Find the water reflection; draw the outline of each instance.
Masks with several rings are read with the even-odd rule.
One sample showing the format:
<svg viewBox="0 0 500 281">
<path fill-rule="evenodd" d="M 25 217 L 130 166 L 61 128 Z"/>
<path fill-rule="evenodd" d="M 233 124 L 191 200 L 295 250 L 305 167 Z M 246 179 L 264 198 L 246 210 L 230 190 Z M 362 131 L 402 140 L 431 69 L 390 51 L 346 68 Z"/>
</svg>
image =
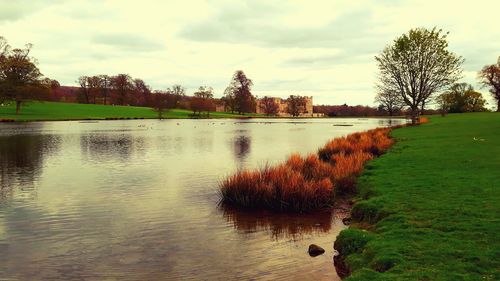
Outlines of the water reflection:
<svg viewBox="0 0 500 281">
<path fill-rule="evenodd" d="M 125 161 L 130 158 L 131 154 L 138 148 L 144 149 L 144 139 L 141 137 L 134 136 L 130 134 L 93 134 L 89 135 L 82 135 L 80 138 L 80 144 L 82 153 L 84 156 L 88 156 L 93 160 L 117 159 Z"/>
<path fill-rule="evenodd" d="M 333 210 L 325 210 L 312 213 L 301 214 L 274 213 L 266 211 L 249 211 L 241 210 L 228 206 L 221 206 L 222 215 L 228 222 L 232 223 L 235 229 L 241 233 L 251 233 L 263 231 L 267 231 L 271 236 L 273 240 L 287 239 L 291 239 L 295 241 L 301 240 L 305 234 L 311 234 L 326 233 L 330 231 L 332 226 Z"/>
<path fill-rule="evenodd" d="M 61 141 L 61 137 L 54 135 L 9 135 L 5 136 L 0 136 L 0 188 L 4 194 L 9 187 L 18 186 L 25 188 L 32 186 L 35 180 L 42 172 L 43 163 L 45 159 L 59 149 Z"/>
<path fill-rule="evenodd" d="M 235 137 L 233 145 L 234 153 L 234 157 L 241 162 L 243 162 L 249 153 L 250 151 L 251 142 L 251 138 L 248 136 L 244 135 L 240 135 L 240 136 Z"/>
</svg>

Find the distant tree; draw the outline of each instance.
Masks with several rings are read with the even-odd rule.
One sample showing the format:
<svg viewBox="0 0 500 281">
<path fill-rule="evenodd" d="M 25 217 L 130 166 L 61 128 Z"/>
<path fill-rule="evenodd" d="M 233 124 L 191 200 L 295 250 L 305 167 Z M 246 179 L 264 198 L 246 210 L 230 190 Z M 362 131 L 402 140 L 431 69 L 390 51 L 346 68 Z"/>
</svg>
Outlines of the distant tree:
<svg viewBox="0 0 500 281">
<path fill-rule="evenodd" d="M 89 81 L 88 76 L 80 76 L 77 81 L 80 87 L 78 91 L 78 100 L 80 103 L 84 103 L 89 104 L 90 102 L 90 92 Z"/>
<path fill-rule="evenodd" d="M 163 118 L 163 113 L 164 113 L 175 107 L 175 99 L 174 95 L 167 92 L 155 91 L 150 97 L 150 106 L 152 106 L 154 110 L 158 112 L 158 118 L 161 119 Z"/>
<path fill-rule="evenodd" d="M 241 70 L 237 70 L 234 74 L 231 81 L 230 85 L 227 87 L 230 89 L 226 89 L 225 94 L 231 93 L 234 94 L 234 111 L 236 111 L 240 114 L 255 112 L 255 104 L 256 106 L 255 98 L 251 92 L 251 88 L 253 84 L 252 80 L 247 77 L 245 73 Z"/>
<path fill-rule="evenodd" d="M 16 101 L 16 114 L 20 114 L 21 105 L 25 100 L 36 99 L 40 99 L 50 91 L 50 85 L 47 83 L 43 83 L 43 76 L 36 65 L 38 61 L 30 56 L 32 45 L 27 43 L 23 49 L 19 48 L 12 49 L 5 38 L 0 37 L 0 100 L 10 99 Z"/>
<path fill-rule="evenodd" d="M 376 96 L 375 98 L 375 102 L 379 104 L 380 108 L 385 111 L 390 115 L 388 116 L 393 116 L 395 112 L 399 112 L 403 108 L 405 104 L 400 95 L 395 91 L 379 91 Z"/>
<path fill-rule="evenodd" d="M 265 96 L 260 101 L 260 107 L 265 114 L 268 115 L 275 115 L 278 113 L 279 109 L 279 105 L 274 98 Z"/>
<path fill-rule="evenodd" d="M 102 82 L 100 77 L 98 76 L 91 76 L 86 79 L 88 79 L 89 95 L 91 102 L 91 103 L 95 104 L 97 103 L 97 99 L 100 95 L 101 91 L 101 84 Z"/>
<path fill-rule="evenodd" d="M 490 87 L 490 93 L 497 103 L 497 112 L 500 112 L 500 56 L 496 64 L 488 65 L 483 67 L 483 68 L 479 73 L 479 77 L 484 87 Z"/>
<path fill-rule="evenodd" d="M 209 117 L 210 111 L 214 106 L 213 93 L 213 89 L 210 87 L 202 86 L 194 93 L 194 97 L 191 100 L 191 108 L 194 114 L 199 113 L 197 114 L 201 115 L 203 111 L 207 112 L 207 116 Z"/>
<path fill-rule="evenodd" d="M 440 105 L 442 111 L 452 113 L 475 112 L 485 111 L 486 110 L 485 106 L 486 102 L 481 93 L 474 91 L 473 87 L 466 83 L 456 83 L 451 86 L 448 90 L 440 95 L 437 100 Z"/>
<path fill-rule="evenodd" d="M 297 95 L 290 95 L 287 99 L 287 112 L 294 117 L 298 117 L 299 116 L 306 111 L 306 101 L 305 97 Z"/>
<path fill-rule="evenodd" d="M 133 85 L 132 78 L 127 74 L 119 74 L 117 75 L 112 77 L 111 80 L 111 85 L 112 91 L 114 95 L 114 100 L 113 102 L 118 104 L 121 105 L 126 105 L 129 101 L 130 95 L 133 90 Z"/>
<path fill-rule="evenodd" d="M 399 94 L 404 102 L 410 108 L 413 125 L 417 122 L 420 111 L 433 94 L 448 87 L 461 78 L 463 58 L 456 55 L 448 50 L 447 34 L 435 28 L 431 30 L 423 28 L 409 30 L 408 34 L 404 34 L 396 39 L 393 44 L 386 47 L 379 55 L 375 57 L 379 71 L 379 81 L 377 87 L 383 92 L 395 92 Z"/>
<path fill-rule="evenodd" d="M 100 96 L 101 96 L 103 100 L 103 104 L 106 105 L 108 102 L 109 94 L 111 90 L 111 77 L 107 75 L 99 75 L 100 83 Z"/>
<path fill-rule="evenodd" d="M 175 104 L 175 107 L 178 107 L 180 103 L 186 96 L 186 90 L 183 86 L 179 84 L 174 84 L 171 89 L 169 88 L 168 90 L 173 96 Z"/>
<path fill-rule="evenodd" d="M 133 79 L 133 94 L 134 92 L 133 99 L 133 104 L 143 106 L 150 106 L 152 101 L 151 94 L 152 92 L 151 87 L 145 83 L 142 79 Z M 156 100 L 153 101 L 156 105 Z"/>
<path fill-rule="evenodd" d="M 237 89 L 230 86 L 225 89 L 223 97 L 221 98 L 221 102 L 223 103 L 225 111 L 229 111 L 232 113 L 234 113 L 236 109 L 236 93 L 235 90 Z"/>
</svg>

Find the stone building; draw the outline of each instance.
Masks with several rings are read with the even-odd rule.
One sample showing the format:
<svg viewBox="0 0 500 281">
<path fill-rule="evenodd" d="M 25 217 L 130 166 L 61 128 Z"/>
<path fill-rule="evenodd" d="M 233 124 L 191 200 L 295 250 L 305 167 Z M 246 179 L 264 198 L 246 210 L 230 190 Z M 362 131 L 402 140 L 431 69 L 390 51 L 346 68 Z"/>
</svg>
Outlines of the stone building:
<svg viewBox="0 0 500 281">
<path fill-rule="evenodd" d="M 278 111 L 277 116 L 286 117 L 292 116 L 287 112 L 288 103 L 286 99 L 278 98 L 275 97 L 273 98 L 278 105 Z M 302 117 L 315 117 L 313 111 L 313 97 L 311 96 L 309 97 L 305 97 L 306 103 L 304 112 L 299 116 Z M 261 107 L 261 99 L 257 99 L 256 104 L 256 113 L 263 114 L 265 114 Z"/>
<path fill-rule="evenodd" d="M 320 113 L 313 113 L 313 97 L 311 96 L 309 97 L 305 97 L 306 102 L 305 109 L 303 113 L 298 116 L 300 117 L 321 117 L 324 115 Z M 284 117 L 292 117 L 287 111 L 288 103 L 286 99 L 274 97 L 273 98 L 278 105 L 278 111 L 277 116 Z M 227 111 L 223 103 L 219 99 L 216 103 L 216 112 L 223 112 Z M 261 106 L 261 99 L 256 99 L 256 105 L 255 112 L 259 114 L 265 114 Z"/>
</svg>

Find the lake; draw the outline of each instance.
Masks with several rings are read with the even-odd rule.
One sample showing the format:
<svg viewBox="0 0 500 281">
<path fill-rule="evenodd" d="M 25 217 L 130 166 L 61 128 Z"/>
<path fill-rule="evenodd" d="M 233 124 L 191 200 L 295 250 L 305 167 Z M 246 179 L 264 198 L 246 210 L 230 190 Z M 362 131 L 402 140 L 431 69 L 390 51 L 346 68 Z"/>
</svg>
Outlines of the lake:
<svg viewBox="0 0 500 281">
<path fill-rule="evenodd" d="M 357 131 L 399 123 L 404 120 L 374 119 L 216 119 L 210 120 L 142 120 L 83 122 L 74 121 L 62 122 L 0 123 L 0 280 L 232 280 L 236 279 L 279 280 L 338 280 L 333 263 L 333 243 L 336 236 L 345 226 L 341 223 L 342 211 L 325 211 L 304 215 L 282 215 L 263 212 L 244 212 L 218 206 L 218 182 L 238 169 L 255 168 L 285 160 L 292 153 L 313 153 L 330 139 Z M 322 246 L 327 252 L 312 259 L 306 249 L 312 243 Z"/>
</svg>

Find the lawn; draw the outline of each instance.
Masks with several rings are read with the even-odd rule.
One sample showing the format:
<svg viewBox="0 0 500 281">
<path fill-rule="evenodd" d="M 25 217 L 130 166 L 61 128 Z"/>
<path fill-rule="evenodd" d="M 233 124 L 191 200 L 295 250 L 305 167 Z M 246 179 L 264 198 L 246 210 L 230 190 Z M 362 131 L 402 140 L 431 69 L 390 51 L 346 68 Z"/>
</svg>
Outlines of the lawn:
<svg viewBox="0 0 500 281">
<path fill-rule="evenodd" d="M 18 115 L 15 114 L 15 103 L 11 102 L 8 106 L 0 106 L 0 119 L 12 119 L 18 121 L 56 120 L 70 120 L 93 119 L 120 118 L 158 118 L 158 113 L 150 108 L 145 107 L 100 105 L 53 102 L 26 102 L 21 108 L 21 113 Z M 192 111 L 179 109 L 173 109 L 163 114 L 163 118 L 192 118 Z M 221 112 L 211 112 L 209 118 L 235 118 L 242 117 L 241 115 Z M 246 116 L 255 116 L 253 115 L 243 115 Z"/>
<path fill-rule="evenodd" d="M 500 280 L 500 113 L 473 113 L 432 117 L 429 123 L 420 126 L 397 129 L 391 133 L 397 142 L 387 154 L 370 162 L 358 182 L 359 194 L 352 212 L 354 222 L 351 228 L 341 233 L 334 247 L 347 256 L 346 262 L 353 271 L 348 280 Z"/>
</svg>

